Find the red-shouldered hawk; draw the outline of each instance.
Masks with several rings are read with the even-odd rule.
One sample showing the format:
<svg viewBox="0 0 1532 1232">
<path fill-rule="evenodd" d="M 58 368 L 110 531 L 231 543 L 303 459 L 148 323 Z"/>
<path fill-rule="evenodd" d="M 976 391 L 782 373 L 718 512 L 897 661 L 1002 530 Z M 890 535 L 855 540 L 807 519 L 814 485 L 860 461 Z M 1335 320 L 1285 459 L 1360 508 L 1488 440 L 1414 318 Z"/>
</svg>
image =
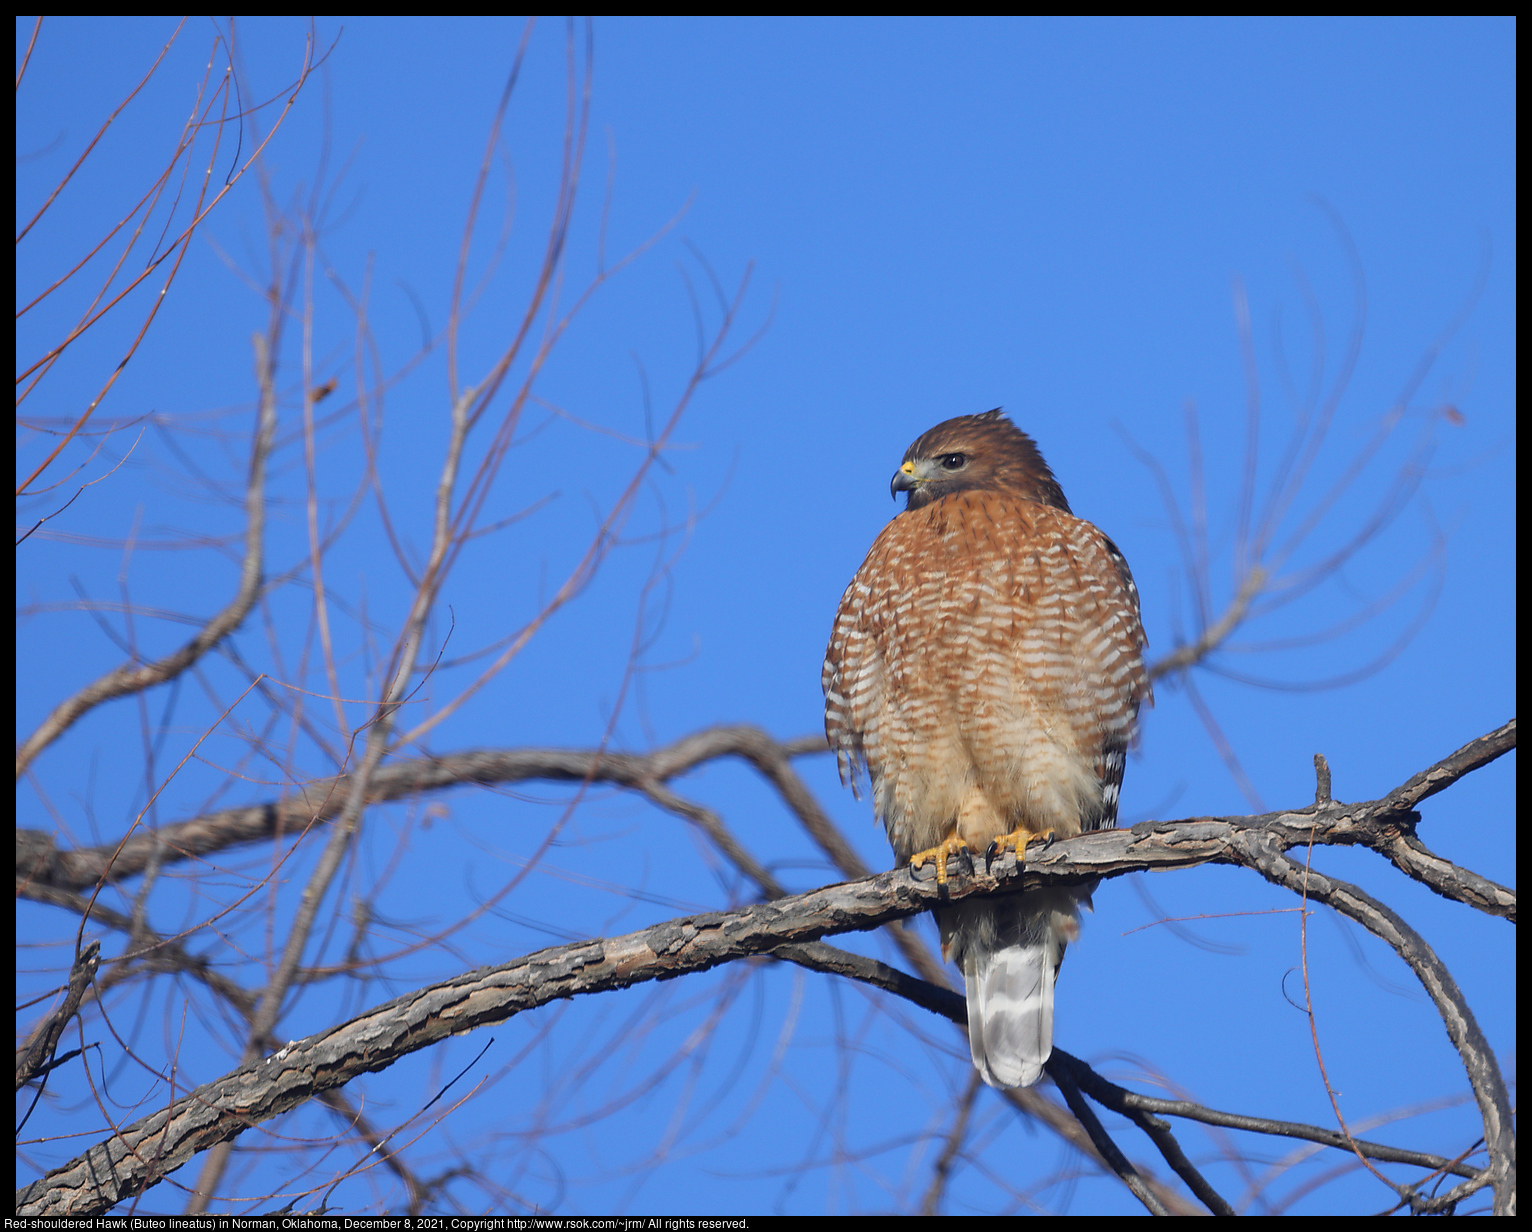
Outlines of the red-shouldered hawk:
<svg viewBox="0 0 1532 1232">
<path fill-rule="evenodd" d="M 951 852 L 1014 848 L 1020 859 L 1029 840 L 1115 826 L 1125 761 L 1141 702 L 1151 699 L 1136 586 L 1121 552 L 1098 528 L 1072 515 L 1062 491 L 1033 441 L 998 411 L 946 420 L 912 443 L 890 487 L 908 493 L 907 507 L 882 531 L 841 599 L 825 660 L 826 731 L 844 780 L 868 771 L 875 810 L 900 861 L 935 860 L 941 881 Z M 1060 887 L 937 909 L 943 954 L 964 971 L 972 1060 L 986 1083 L 1001 1088 L 1033 1084 L 1052 1050 L 1053 985 L 1066 945 L 1079 935 L 1079 902 L 1089 902 L 1089 890 Z"/>
</svg>

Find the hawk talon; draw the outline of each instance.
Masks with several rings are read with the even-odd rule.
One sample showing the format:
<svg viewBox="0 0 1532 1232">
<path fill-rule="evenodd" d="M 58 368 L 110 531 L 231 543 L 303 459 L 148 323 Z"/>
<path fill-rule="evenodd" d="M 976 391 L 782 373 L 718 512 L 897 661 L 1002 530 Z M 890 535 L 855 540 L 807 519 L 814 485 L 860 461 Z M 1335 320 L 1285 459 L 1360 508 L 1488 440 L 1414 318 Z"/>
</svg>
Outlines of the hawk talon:
<svg viewBox="0 0 1532 1232">
<path fill-rule="evenodd" d="M 947 878 L 947 860 L 949 856 L 960 852 L 968 854 L 972 865 L 972 852 L 965 842 L 957 835 L 953 834 L 934 847 L 915 853 L 910 859 L 911 869 L 917 869 L 930 859 L 936 862 L 937 879 L 938 885 L 945 885 Z"/>
<path fill-rule="evenodd" d="M 1011 832 L 997 836 L 992 841 L 987 853 L 987 859 L 1003 855 L 1005 851 L 1010 850 L 1015 852 L 1018 864 L 1025 863 L 1025 853 L 1028 846 L 1035 842 L 1042 844 L 1044 850 L 1056 840 L 1055 830 L 1051 827 L 1043 831 L 1031 831 L 1022 826 Z"/>
</svg>

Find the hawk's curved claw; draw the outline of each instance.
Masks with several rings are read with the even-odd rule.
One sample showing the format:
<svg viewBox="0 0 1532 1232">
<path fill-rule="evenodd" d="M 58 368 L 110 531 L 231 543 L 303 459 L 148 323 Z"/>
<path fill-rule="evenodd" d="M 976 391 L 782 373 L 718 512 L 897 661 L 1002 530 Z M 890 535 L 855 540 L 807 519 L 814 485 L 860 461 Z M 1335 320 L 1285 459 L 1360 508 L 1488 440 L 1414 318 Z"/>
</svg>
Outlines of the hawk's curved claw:
<svg viewBox="0 0 1532 1232">
<path fill-rule="evenodd" d="M 1024 863 L 1026 847 L 1032 842 L 1045 840 L 1050 844 L 1056 835 L 1052 827 L 1039 831 L 1029 830 L 1023 826 L 1009 833 L 998 836 L 991 842 L 986 854 L 987 861 L 1002 856 L 1008 850 L 1015 851 L 1018 863 Z"/>
<path fill-rule="evenodd" d="M 919 868 L 929 860 L 935 860 L 938 885 L 944 885 L 947 879 L 947 860 L 949 856 L 961 852 L 971 854 L 969 847 L 955 832 L 934 847 L 914 854 L 910 860 L 910 867 Z"/>
</svg>

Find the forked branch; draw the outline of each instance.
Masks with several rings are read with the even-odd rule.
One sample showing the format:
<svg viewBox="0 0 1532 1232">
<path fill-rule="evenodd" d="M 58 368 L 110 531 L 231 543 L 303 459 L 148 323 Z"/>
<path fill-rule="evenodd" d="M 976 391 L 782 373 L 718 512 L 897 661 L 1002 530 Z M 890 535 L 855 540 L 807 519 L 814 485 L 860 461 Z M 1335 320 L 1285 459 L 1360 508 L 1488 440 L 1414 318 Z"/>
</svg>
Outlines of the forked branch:
<svg viewBox="0 0 1532 1232">
<path fill-rule="evenodd" d="M 214 1081 L 136 1123 L 17 1193 L 18 1214 L 98 1213 L 148 1186 L 192 1157 L 363 1073 L 381 1070 L 407 1054 L 552 1001 L 710 969 L 726 962 L 780 951 L 844 932 L 866 930 L 968 897 L 1213 862 L 1241 865 L 1355 918 L 1392 946 L 1417 974 L 1443 1016 L 1483 1113 L 1490 1167 L 1484 1179 L 1495 1186 L 1497 1209 L 1514 1209 L 1514 1144 L 1509 1097 L 1496 1060 L 1453 979 L 1428 945 L 1394 913 L 1356 888 L 1308 869 L 1282 854 L 1291 847 L 1335 844 L 1379 847 L 1414 814 L 1400 807 L 1421 798 L 1418 776 L 1389 796 L 1363 804 L 1328 803 L 1254 818 L 1198 818 L 1088 834 L 1044 847 L 1018 864 L 1014 853 L 977 864 L 970 876 L 955 865 L 945 886 L 937 884 L 935 868 L 901 869 L 739 909 L 670 920 L 635 933 L 556 947 L 409 993 Z M 1514 721 L 1424 774 L 1430 784 L 1465 772 L 1514 745 Z M 905 976 L 906 995 L 919 982 Z M 934 993 L 910 997 L 931 1004 Z"/>
</svg>

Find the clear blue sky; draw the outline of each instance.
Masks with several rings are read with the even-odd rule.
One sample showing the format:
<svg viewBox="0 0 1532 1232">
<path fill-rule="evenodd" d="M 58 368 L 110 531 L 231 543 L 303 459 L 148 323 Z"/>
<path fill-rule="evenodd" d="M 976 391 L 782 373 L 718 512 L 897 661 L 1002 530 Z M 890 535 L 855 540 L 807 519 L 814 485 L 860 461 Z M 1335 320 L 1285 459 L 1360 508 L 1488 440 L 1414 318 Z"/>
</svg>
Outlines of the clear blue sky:
<svg viewBox="0 0 1532 1232">
<path fill-rule="evenodd" d="M 1183 500 L 1190 486 L 1184 408 L 1194 403 L 1204 433 L 1214 606 L 1228 601 L 1249 392 L 1233 286 L 1245 287 L 1263 415 L 1259 475 L 1269 482 L 1310 386 L 1333 393 L 1366 287 L 1363 346 L 1309 483 L 1282 526 L 1298 529 L 1411 388 L 1396 430 L 1289 561 L 1290 574 L 1319 563 L 1364 527 L 1403 466 L 1419 481 L 1397 518 L 1320 589 L 1252 621 L 1195 683 L 1266 808 L 1311 800 L 1314 752 L 1329 757 L 1338 798 L 1374 798 L 1514 714 L 1514 23 L 1509 20 L 619 19 L 597 21 L 590 153 L 568 261 L 571 290 L 591 273 L 610 163 L 609 256 L 675 224 L 583 312 L 540 381 L 542 398 L 614 433 L 643 436 L 645 380 L 656 417 L 667 415 L 695 356 L 689 281 L 712 311 L 701 255 L 728 287 L 753 270 L 740 336 L 767 325 L 748 355 L 702 388 L 628 529 L 635 538 L 696 515 L 646 611 L 651 643 L 613 731 L 617 745 L 640 751 L 715 722 L 751 722 L 787 738 L 821 727 L 820 660 L 839 594 L 893 508 L 887 482 L 909 440 L 941 418 L 1002 406 L 1039 442 L 1077 512 L 1108 531 L 1134 566 L 1153 653 L 1168 653 L 1195 623 L 1177 542 L 1156 481 L 1127 441 L 1155 456 Z M 967 1065 L 960 1040 L 933 1022 L 922 1045 L 853 989 L 775 969 L 750 980 L 710 1048 L 616 1115 L 548 1137 L 534 1159 L 519 1140 L 540 1116 L 570 1122 L 614 1099 L 701 1023 L 728 972 L 515 1020 L 471 1076 L 497 1076 L 556 1011 L 550 1039 L 414 1149 L 445 1161 L 447 1143 L 504 1134 L 502 1185 L 545 1210 L 573 1213 L 864 1212 L 917 1207 Z M 284 201 L 308 192 L 323 156 L 331 182 L 324 258 L 353 289 L 371 276 L 370 321 L 389 371 L 446 323 L 453 265 L 488 126 L 522 28 L 521 19 L 319 18 L 318 42 L 335 45 L 269 150 L 272 192 Z M 1288 972 L 1300 962 L 1295 914 L 1250 914 L 1133 932 L 1159 918 L 1290 909 L 1295 902 L 1246 872 L 1207 869 L 1105 885 L 1061 976 L 1055 1040 L 1123 1082 L 1148 1079 L 1226 1110 L 1326 1123 L 1330 1113 Z M 120 472 L 82 495 L 20 551 L 19 728 L 121 659 L 122 614 L 77 611 L 76 577 L 96 600 L 118 599 L 125 558 L 140 644 L 162 654 L 187 634 L 152 611 L 211 614 L 235 584 L 230 557 L 120 547 L 238 529 L 238 510 L 204 500 L 159 431 Z M 420 953 L 383 984 L 298 1001 L 282 1028 L 297 1037 L 406 988 L 572 937 L 624 930 L 729 901 L 682 823 L 618 796 L 590 804 L 526 885 L 447 952 Z M 99 412 L 118 422 L 153 413 L 186 428 L 192 458 L 230 465 L 201 429 L 245 430 L 261 302 L 229 267 L 258 268 L 264 244 L 259 192 L 249 176 L 209 220 L 149 337 Z M 567 569 L 638 459 L 632 447 L 558 420 L 512 455 L 486 522 L 560 496 L 468 555 L 453 582 L 450 658 L 506 636 Z M 598 742 L 612 715 L 656 545 L 636 542 L 493 683 L 432 735 L 432 750 Z M 1311 967 L 1330 1076 L 1358 1123 L 1467 1092 L 1466 1080 L 1431 1006 L 1391 951 L 1321 911 L 1311 927 Z M 19 99 L 19 216 L 28 217 L 171 31 L 165 18 L 49 19 Z M 555 183 L 563 109 L 563 25 L 538 26 L 504 133 L 517 213 L 504 261 L 462 336 L 463 381 L 479 380 L 520 305 Z M 418 869 L 377 910 L 423 927 L 498 889 L 556 814 L 539 789 L 447 796 L 448 818 L 410 841 Z M 144 804 L 139 719 L 130 700 L 97 714 L 43 755 L 19 799 L 19 823 L 88 841 L 119 833 Z M 1360 882 L 1411 920 L 1452 967 L 1514 1082 L 1513 928 L 1436 898 L 1365 853 L 1322 850 L 1314 866 Z M 1253 811 L 1184 690 L 1165 680 L 1126 778 L 1122 821 Z M 1067 1157 L 985 1094 L 973 1163 L 953 1180 L 946 1210 L 1015 1210 L 1001 1176 L 1044 1208 L 1086 1213 L 1138 1210 L 1116 1183 L 1088 1178 L 1030 1194 Z M 389 389 L 381 466 L 412 544 L 421 548 L 448 415 L 441 347 Z M 1436 851 L 1503 882 L 1514 879 L 1514 754 L 1426 804 L 1420 836 Z M 795 889 L 836 879 L 770 796 L 738 767 L 718 766 L 676 785 L 723 817 Z M 161 75 L 92 164 L 135 185 L 186 113 L 214 28 L 191 23 Z M 390 634 L 408 593 L 370 506 L 329 566 L 331 586 Z M 113 203 L 69 193 L 17 254 L 27 299 Z M 258 17 L 241 25 L 252 94 L 280 91 L 301 61 L 302 23 Z M 400 1120 L 484 1046 L 473 1036 L 367 1082 Z M 73 417 L 122 353 L 120 339 L 89 344 L 25 409 L 34 417 Z M 558 1078 L 650 995 L 668 998 L 667 1020 L 560 1102 Z M 355 399 L 354 323 L 320 279 L 315 371 Z M 869 814 L 820 758 L 802 770 L 875 868 L 891 858 Z M 1377 1137 L 1452 1154 L 1472 1140 L 1470 1105 L 1375 1129 Z M 21 908 L 23 988 L 55 982 L 61 915 Z M 220 713 L 191 687 L 163 734 L 166 769 Z M 161 822 L 204 808 L 219 775 L 192 770 L 157 802 Z M 1376 1209 L 1377 1186 L 1347 1178 L 1294 1210 Z M 291 504 L 272 529 L 274 566 L 304 553 L 302 506 Z M 1430 608 L 1423 625 L 1379 672 L 1328 691 L 1289 687 L 1349 675 L 1384 653 Z M 325 446 L 336 472 L 356 468 L 355 428 L 338 426 Z M 506 182 L 496 175 L 475 269 L 491 257 Z M 181 1061 L 197 1082 L 223 1072 L 225 1054 L 202 1044 Z M 23 320 L 22 354 L 58 331 L 50 308 Z M 597 875 L 656 898 L 590 893 L 561 878 Z M 301 446 L 289 439 L 277 482 L 301 494 Z M 1328 640 L 1311 637 L 1392 596 L 1386 610 Z M 343 687 L 364 696 L 370 664 L 358 652 Z M 661 1167 L 634 1166 L 668 1132 L 678 1135 Z M 239 649 L 277 674 L 258 628 Z M 472 663 L 438 682 L 443 701 L 480 669 Z M 53 497 L 22 504 L 20 527 L 58 507 Z M 260 786 L 231 790 L 219 804 L 269 798 Z M 1129 1155 L 1149 1160 L 1148 1142 L 1123 1128 Z M 166 1186 L 143 1209 L 180 1209 Z M 373 1200 L 361 1181 L 338 1204 Z"/>
</svg>

